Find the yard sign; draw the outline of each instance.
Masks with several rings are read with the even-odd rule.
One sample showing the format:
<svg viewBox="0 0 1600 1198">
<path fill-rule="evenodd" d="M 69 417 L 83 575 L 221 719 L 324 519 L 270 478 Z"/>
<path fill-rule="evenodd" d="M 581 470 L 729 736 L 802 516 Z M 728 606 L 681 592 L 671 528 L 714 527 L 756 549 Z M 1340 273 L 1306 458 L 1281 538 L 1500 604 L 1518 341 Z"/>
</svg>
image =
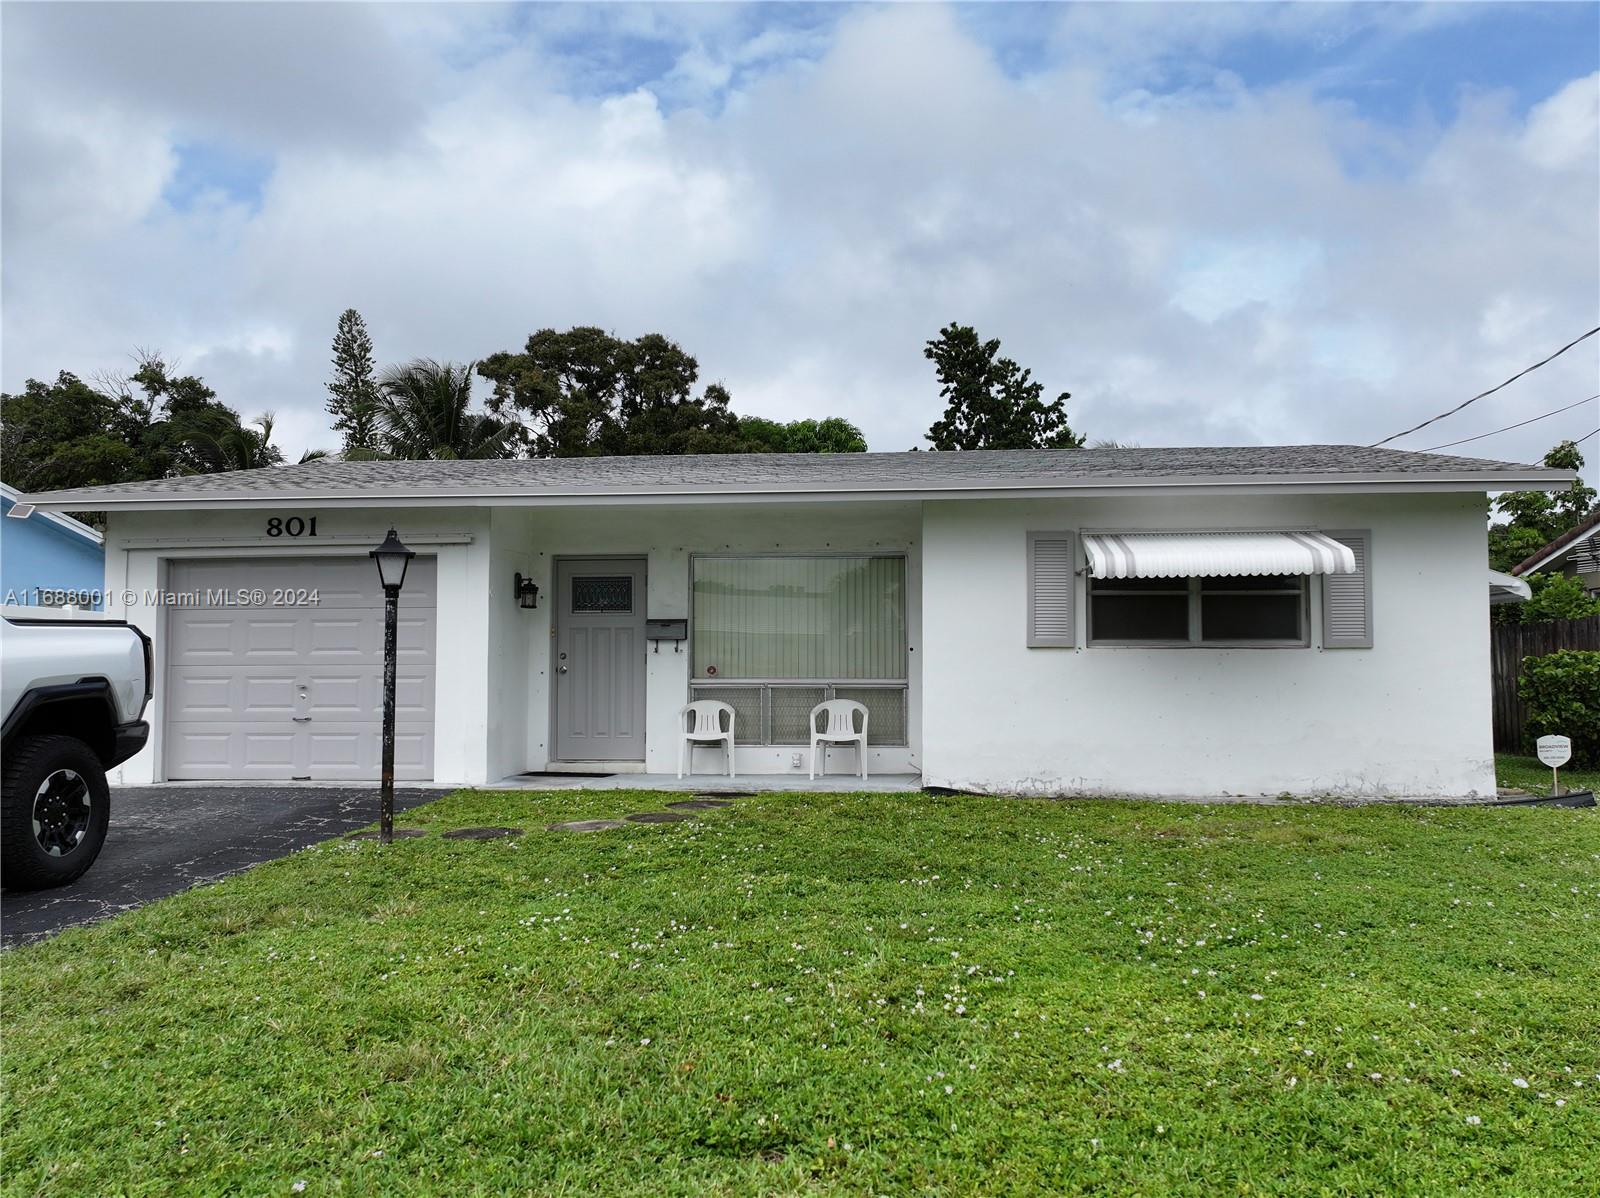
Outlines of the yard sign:
<svg viewBox="0 0 1600 1198">
<path fill-rule="evenodd" d="M 1536 751 L 1539 760 L 1552 768 L 1552 795 L 1560 793 L 1558 774 L 1558 768 L 1568 762 L 1571 757 L 1571 741 L 1569 737 L 1560 735 L 1548 735 L 1537 738 Z"/>
</svg>

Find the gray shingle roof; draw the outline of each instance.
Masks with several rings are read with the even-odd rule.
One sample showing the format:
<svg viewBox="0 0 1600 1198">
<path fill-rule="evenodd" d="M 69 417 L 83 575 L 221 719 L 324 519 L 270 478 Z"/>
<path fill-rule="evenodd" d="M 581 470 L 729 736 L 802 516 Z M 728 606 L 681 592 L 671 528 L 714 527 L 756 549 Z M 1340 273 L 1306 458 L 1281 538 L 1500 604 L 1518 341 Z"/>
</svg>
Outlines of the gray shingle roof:
<svg viewBox="0 0 1600 1198">
<path fill-rule="evenodd" d="M 607 495 L 740 495 L 760 493 L 908 493 L 1181 484 L 1210 480 L 1222 485 L 1271 480 L 1390 483 L 1480 482 L 1489 490 L 1564 482 L 1571 474 L 1513 463 L 1349 445 L 1277 446 L 827 454 L 763 454 L 470 461 L 319 461 L 257 470 L 139 482 L 29 496 L 36 503 L 90 510 L 121 506 L 182 506 L 186 503 L 249 502 L 273 499 L 374 500 Z"/>
</svg>

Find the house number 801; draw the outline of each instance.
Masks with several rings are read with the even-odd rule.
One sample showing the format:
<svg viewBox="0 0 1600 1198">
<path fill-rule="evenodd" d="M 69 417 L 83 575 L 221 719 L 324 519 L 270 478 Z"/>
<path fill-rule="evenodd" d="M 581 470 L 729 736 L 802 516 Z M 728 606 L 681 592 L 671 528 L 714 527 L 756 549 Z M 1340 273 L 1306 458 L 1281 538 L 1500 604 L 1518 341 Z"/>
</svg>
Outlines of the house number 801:
<svg viewBox="0 0 1600 1198">
<path fill-rule="evenodd" d="M 287 537 L 317 536 L 317 517 L 313 516 L 309 520 L 296 516 L 285 519 L 277 517 L 269 518 L 266 524 L 266 534 L 270 537 L 289 536 Z"/>
</svg>

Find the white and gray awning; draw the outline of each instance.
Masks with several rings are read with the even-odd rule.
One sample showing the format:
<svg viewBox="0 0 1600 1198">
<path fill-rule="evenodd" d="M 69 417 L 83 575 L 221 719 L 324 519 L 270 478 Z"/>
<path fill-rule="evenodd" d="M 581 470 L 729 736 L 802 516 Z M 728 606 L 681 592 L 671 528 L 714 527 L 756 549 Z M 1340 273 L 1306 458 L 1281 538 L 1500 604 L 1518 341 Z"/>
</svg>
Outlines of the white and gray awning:
<svg viewBox="0 0 1600 1198">
<path fill-rule="evenodd" d="M 1358 570 L 1353 549 L 1324 534 L 1311 532 L 1190 532 L 1164 533 L 1084 534 L 1083 539 L 1090 577 L 1098 578 L 1138 578 L 1335 574 L 1356 574 Z"/>
<path fill-rule="evenodd" d="M 1531 587 L 1524 579 L 1490 569 L 1489 577 L 1490 603 L 1494 605 L 1525 602 L 1532 597 Z"/>
</svg>

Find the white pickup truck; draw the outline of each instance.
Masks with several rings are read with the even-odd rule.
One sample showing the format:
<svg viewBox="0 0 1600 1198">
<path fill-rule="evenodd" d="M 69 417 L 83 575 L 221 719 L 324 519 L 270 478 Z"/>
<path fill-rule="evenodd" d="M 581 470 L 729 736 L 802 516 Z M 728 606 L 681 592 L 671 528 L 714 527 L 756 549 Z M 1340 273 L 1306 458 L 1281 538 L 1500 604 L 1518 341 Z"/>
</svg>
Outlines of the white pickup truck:
<svg viewBox="0 0 1600 1198">
<path fill-rule="evenodd" d="M 55 610 L 5 607 L 0 628 L 0 707 L 5 711 L 0 759 L 0 884 L 9 889 L 35 889 L 65 884 L 80 876 L 97 858 L 108 831 L 110 807 L 106 771 L 137 753 L 147 741 L 149 729 L 141 717 L 153 691 L 151 641 L 134 625 L 86 613 L 76 618 Z"/>
</svg>

